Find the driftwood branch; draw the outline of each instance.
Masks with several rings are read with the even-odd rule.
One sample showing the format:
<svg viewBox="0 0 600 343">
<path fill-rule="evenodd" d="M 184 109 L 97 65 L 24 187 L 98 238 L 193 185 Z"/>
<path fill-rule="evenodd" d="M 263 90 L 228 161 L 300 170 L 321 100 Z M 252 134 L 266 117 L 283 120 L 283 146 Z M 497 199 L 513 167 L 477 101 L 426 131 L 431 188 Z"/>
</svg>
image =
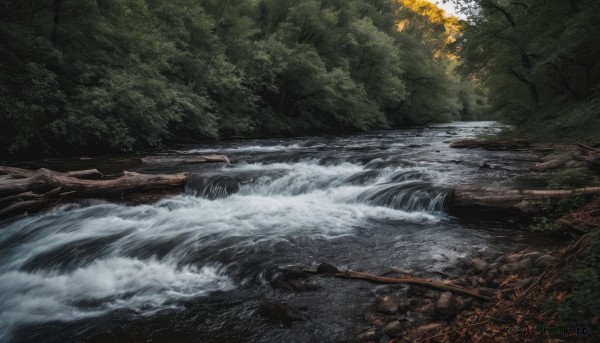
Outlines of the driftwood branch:
<svg viewBox="0 0 600 343">
<path fill-rule="evenodd" d="M 412 277 L 395 278 L 393 277 L 380 276 L 367 273 L 348 270 L 348 271 L 333 274 L 337 277 L 341 278 L 367 280 L 378 283 L 393 284 L 397 284 L 401 283 L 406 284 L 412 284 L 427 287 L 429 288 L 461 294 L 487 301 L 491 299 L 478 293 L 478 291 L 453 284 L 448 282 L 444 282 L 428 279 Z"/>
<path fill-rule="evenodd" d="M 413 284 L 439 290 L 452 292 L 465 295 L 483 300 L 491 300 L 489 298 L 472 289 L 456 285 L 448 281 L 440 281 L 429 279 L 413 277 L 412 276 L 399 278 L 383 276 L 349 270 L 345 271 L 338 270 L 335 266 L 325 263 L 321 263 L 316 270 L 312 269 L 305 269 L 306 272 L 315 273 L 327 276 L 332 276 L 340 278 L 355 279 L 364 280 L 378 283 L 391 284 Z M 395 269 L 399 271 L 405 272 L 405 270 Z"/>
<path fill-rule="evenodd" d="M 600 153 L 600 149 L 593 148 L 580 143 L 575 143 L 577 146 L 586 150 L 591 151 L 596 153 Z"/>
</svg>

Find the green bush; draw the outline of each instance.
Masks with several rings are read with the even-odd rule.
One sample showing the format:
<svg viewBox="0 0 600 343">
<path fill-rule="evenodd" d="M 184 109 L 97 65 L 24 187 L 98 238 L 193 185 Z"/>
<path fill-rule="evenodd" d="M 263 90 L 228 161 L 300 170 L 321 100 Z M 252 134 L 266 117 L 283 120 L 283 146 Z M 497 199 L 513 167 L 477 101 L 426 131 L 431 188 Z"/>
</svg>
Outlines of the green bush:
<svg viewBox="0 0 600 343">
<path fill-rule="evenodd" d="M 587 323 L 588 326 L 591 322 L 600 318 L 600 227 L 589 234 L 589 246 L 582 255 L 583 257 L 573 265 L 563 269 L 567 273 L 564 273 L 555 281 L 554 288 L 561 289 L 572 290 L 563 303 L 557 303 L 553 298 L 547 298 L 543 307 L 545 311 L 557 313 L 558 320 L 564 322 L 582 324 Z M 592 331 L 592 335 L 598 336 L 598 332 Z"/>
<path fill-rule="evenodd" d="M 592 177 L 592 174 L 588 168 L 575 168 L 571 169 L 567 169 L 561 170 L 557 172 L 549 179 L 548 184 L 548 189 L 563 189 L 580 188 L 589 185 L 590 181 Z"/>
<path fill-rule="evenodd" d="M 589 202 L 591 198 L 581 195 L 565 198 L 556 201 L 546 200 L 547 201 L 538 202 L 534 204 L 540 208 L 540 215 L 533 218 L 534 223 L 527 228 L 533 232 L 555 232 L 564 230 L 564 226 L 558 223 L 557 219 L 583 206 Z"/>
<path fill-rule="evenodd" d="M 0 86 L 0 155 L 23 156 L 33 153 L 39 154 L 123 151 L 156 146 L 183 138 L 206 139 L 359 131 L 387 128 L 394 125 L 418 124 L 476 117 L 481 110 L 481 96 L 472 82 L 455 72 L 456 61 L 439 55 L 439 49 L 447 44 L 448 34 L 438 32 L 425 16 L 401 7 L 396 0 L 363 1 L 359 0 L 239 1 L 153 0 L 58 1 L 54 6 L 24 6 L 21 1 L 9 1 L 0 11 Z M 419 29 L 398 31 L 396 24 L 401 21 L 411 21 Z"/>
</svg>

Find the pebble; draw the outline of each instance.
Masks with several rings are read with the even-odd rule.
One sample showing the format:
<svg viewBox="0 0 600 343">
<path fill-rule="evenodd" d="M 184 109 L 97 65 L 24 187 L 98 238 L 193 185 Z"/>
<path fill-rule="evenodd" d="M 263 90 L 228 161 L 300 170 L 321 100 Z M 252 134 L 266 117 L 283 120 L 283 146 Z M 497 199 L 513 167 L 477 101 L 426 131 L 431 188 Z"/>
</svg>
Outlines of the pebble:
<svg viewBox="0 0 600 343">
<path fill-rule="evenodd" d="M 495 287 L 499 284 L 497 280 L 496 280 L 498 273 L 496 270 L 491 270 L 486 273 L 485 284 L 488 287 Z"/>
<path fill-rule="evenodd" d="M 538 277 L 530 277 L 532 278 L 528 278 L 520 280 L 515 283 L 515 288 L 519 288 L 526 289 L 530 286 L 535 282 L 537 281 Z"/>
<path fill-rule="evenodd" d="M 489 288 L 483 287 L 479 287 L 478 290 L 479 293 L 484 296 L 491 298 L 495 298 L 496 296 L 499 291 L 498 289 Z"/>
<path fill-rule="evenodd" d="M 366 331 L 358 335 L 357 338 L 358 341 L 363 342 L 376 341 L 377 339 L 377 332 L 376 328 L 371 328 Z"/>
<path fill-rule="evenodd" d="M 456 314 L 456 299 L 451 292 L 445 292 L 440 295 L 439 299 L 435 302 L 435 307 L 437 314 L 444 316 L 452 316 Z"/>
<path fill-rule="evenodd" d="M 403 334 L 404 330 L 400 322 L 398 321 L 393 321 L 388 324 L 387 324 L 383 330 L 385 334 L 391 337 L 401 337 Z"/>
<path fill-rule="evenodd" d="M 476 273 L 481 273 L 487 270 L 488 266 L 488 263 L 481 259 L 478 258 L 473 260 L 470 266 Z"/>
<path fill-rule="evenodd" d="M 527 269 L 533 267 L 533 262 L 531 258 L 527 258 L 520 260 L 520 261 L 513 264 L 513 267 L 515 271 L 522 271 Z"/>
<path fill-rule="evenodd" d="M 545 254 L 538 252 L 531 252 L 524 255 L 525 258 L 530 258 L 535 261 L 538 258 Z"/>
<path fill-rule="evenodd" d="M 389 296 L 385 296 L 378 302 L 377 307 L 377 312 L 383 313 L 386 314 L 393 314 L 397 312 L 398 310 L 398 303 L 391 297 Z"/>
<path fill-rule="evenodd" d="M 430 333 L 430 334 L 447 326 L 448 324 L 444 322 L 440 322 L 442 323 L 430 323 L 423 325 L 422 325 L 411 331 L 411 332 L 408 338 L 408 341 L 414 341 L 420 338 L 425 335 L 425 334 Z"/>
<path fill-rule="evenodd" d="M 512 254 L 507 256 L 505 262 L 510 264 L 511 263 L 515 263 L 519 261 L 520 261 L 523 256 L 522 254 Z"/>
<path fill-rule="evenodd" d="M 334 274 L 339 273 L 339 270 L 334 266 L 330 264 L 326 263 L 321 263 L 317 268 L 317 273 L 322 274 Z"/>
<path fill-rule="evenodd" d="M 499 264 L 506 263 L 506 256 L 503 255 L 499 257 L 494 261 L 495 264 Z"/>
<path fill-rule="evenodd" d="M 556 260 L 556 258 L 550 255 L 542 255 L 535 260 L 534 265 L 536 267 L 542 267 L 544 268 L 553 265 Z"/>
<path fill-rule="evenodd" d="M 365 315 L 365 320 L 374 326 L 383 326 L 386 322 L 387 324 L 387 315 L 382 314 L 378 313 L 367 312 Z"/>
</svg>

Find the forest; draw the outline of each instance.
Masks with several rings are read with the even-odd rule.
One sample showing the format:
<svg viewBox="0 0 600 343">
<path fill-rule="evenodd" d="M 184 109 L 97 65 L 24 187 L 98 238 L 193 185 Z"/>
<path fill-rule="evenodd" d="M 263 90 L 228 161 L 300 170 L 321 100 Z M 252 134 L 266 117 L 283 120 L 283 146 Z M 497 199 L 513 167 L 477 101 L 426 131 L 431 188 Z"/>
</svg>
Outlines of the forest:
<svg viewBox="0 0 600 343">
<path fill-rule="evenodd" d="M 522 136 L 538 141 L 552 141 L 564 143 L 572 143 L 579 140 L 594 144 L 600 143 L 600 46 L 597 41 L 600 34 L 600 2 L 595 0 L 557 0 L 553 1 L 535 0 L 512 1 L 496 0 L 447 0 L 460 7 L 469 25 L 463 31 L 457 44 L 463 72 L 478 80 L 485 91 L 489 104 L 490 116 L 515 125 Z"/>
<path fill-rule="evenodd" d="M 442 11 L 425 1 L 361 0 L 209 0 L 205 1 L 185 0 L 166 1 L 144 0 L 10 0 L 0 8 L 0 117 L 2 154 L 9 156 L 108 152 L 154 147 L 171 142 L 209 140 L 237 137 L 291 136 L 324 133 L 343 133 L 481 117 L 485 101 L 469 77 L 459 75 L 456 56 L 449 52 L 447 43 L 455 40 L 459 25 L 456 18 L 444 18 Z"/>
<path fill-rule="evenodd" d="M 537 139 L 550 136 L 571 141 L 574 132 L 590 141 L 600 141 L 598 83 L 600 79 L 600 48 L 595 39 L 600 35 L 599 2 L 592 0 L 567 0 L 559 1 L 451 0 L 460 10 L 463 19 L 449 16 L 426 0 L 298 0 L 177 0 L 168 2 L 153 0 L 8 0 L 0 9 L 0 94 L 1 155 L 8 156 L 114 152 L 159 146 L 167 143 L 236 138 L 296 136 L 324 133 L 340 133 L 429 124 L 435 122 L 492 118 L 515 124 L 526 137 Z"/>
</svg>

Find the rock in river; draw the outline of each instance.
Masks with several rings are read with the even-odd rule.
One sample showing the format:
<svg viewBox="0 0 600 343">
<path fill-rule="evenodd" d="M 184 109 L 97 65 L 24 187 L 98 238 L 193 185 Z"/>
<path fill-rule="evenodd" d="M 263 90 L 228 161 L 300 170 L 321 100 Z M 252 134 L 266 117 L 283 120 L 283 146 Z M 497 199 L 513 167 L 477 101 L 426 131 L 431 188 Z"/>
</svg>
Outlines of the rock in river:
<svg viewBox="0 0 600 343">
<path fill-rule="evenodd" d="M 488 263 L 481 259 L 478 258 L 473 260 L 470 266 L 473 270 L 473 271 L 477 273 L 481 273 L 487 270 L 488 266 Z"/>
<path fill-rule="evenodd" d="M 398 310 L 398 303 L 393 297 L 389 296 L 384 296 L 383 298 L 378 301 L 377 308 L 377 312 L 383 313 L 386 314 L 393 314 L 397 312 Z"/>
<path fill-rule="evenodd" d="M 556 258 L 550 255 L 542 255 L 535 260 L 534 265 L 536 267 L 541 267 L 543 268 L 551 266 L 556 260 Z"/>
<path fill-rule="evenodd" d="M 436 301 L 435 305 L 436 313 L 442 316 L 452 316 L 456 314 L 456 299 L 451 292 L 445 292 L 440 295 L 440 298 Z"/>
<path fill-rule="evenodd" d="M 292 306 L 285 303 L 277 302 L 273 302 L 269 303 L 264 303 L 259 306 L 258 310 L 258 314 L 265 318 L 278 322 L 285 326 L 291 326 L 292 321 L 303 321 L 307 318 L 300 310 Z"/>
<path fill-rule="evenodd" d="M 391 337 L 399 337 L 403 335 L 404 330 L 400 322 L 398 321 L 392 321 L 385 326 L 384 330 L 383 330 L 385 334 Z"/>
</svg>

